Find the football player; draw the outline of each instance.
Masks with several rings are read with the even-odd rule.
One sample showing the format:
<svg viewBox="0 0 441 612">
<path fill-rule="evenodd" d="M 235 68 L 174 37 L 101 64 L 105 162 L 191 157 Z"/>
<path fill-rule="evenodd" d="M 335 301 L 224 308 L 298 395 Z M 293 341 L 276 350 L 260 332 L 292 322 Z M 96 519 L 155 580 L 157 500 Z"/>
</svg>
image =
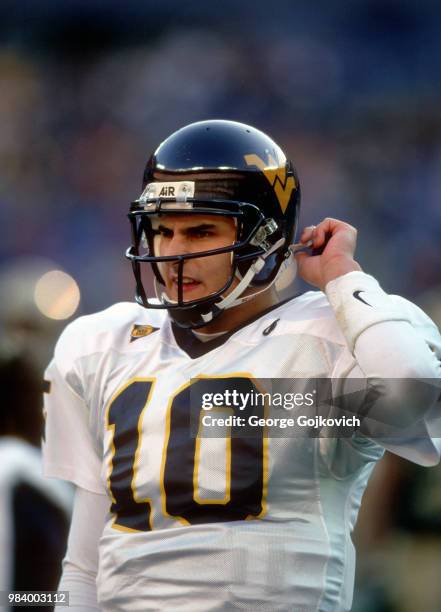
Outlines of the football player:
<svg viewBox="0 0 441 612">
<path fill-rule="evenodd" d="M 409 413 L 404 395 L 384 410 L 388 419 L 402 424 L 400 435 L 377 439 L 369 429 L 353 431 L 350 436 L 270 435 L 262 428 L 250 435 L 232 427 L 219 436 L 202 435 L 199 423 L 204 413 L 200 397 L 222 398 L 215 405 L 222 415 L 265 415 L 261 406 L 243 411 L 228 407 L 228 398 L 257 391 L 263 379 L 306 380 L 333 379 L 344 392 L 346 381 L 359 379 L 380 386 L 380 379 L 440 379 L 441 338 L 436 327 L 422 311 L 401 297 L 386 295 L 375 279 L 363 272 L 355 259 L 356 229 L 331 217 L 303 230 L 298 244 L 293 246 L 300 204 L 299 180 L 293 165 L 270 137 L 252 127 L 229 121 L 212 120 L 189 125 L 168 137 L 147 161 L 141 196 L 130 205 L 132 245 L 127 251 L 136 279 L 136 303 L 119 303 L 102 312 L 76 320 L 62 333 L 46 375 L 52 387 L 46 398 L 45 474 L 71 481 L 78 488 L 60 589 L 69 591 L 73 610 L 197 612 L 214 610 L 321 611 L 349 610 L 352 602 L 355 557 L 351 536 L 363 492 L 374 466 L 386 448 L 422 465 L 437 464 L 440 450 L 434 435 L 438 389 L 429 384 Z M 301 277 L 318 289 L 281 302 L 277 291 L 292 278 L 296 264 Z M 362 413 L 362 403 L 355 399 L 350 411 Z M 317 413 L 304 406 L 305 415 Z"/>
</svg>

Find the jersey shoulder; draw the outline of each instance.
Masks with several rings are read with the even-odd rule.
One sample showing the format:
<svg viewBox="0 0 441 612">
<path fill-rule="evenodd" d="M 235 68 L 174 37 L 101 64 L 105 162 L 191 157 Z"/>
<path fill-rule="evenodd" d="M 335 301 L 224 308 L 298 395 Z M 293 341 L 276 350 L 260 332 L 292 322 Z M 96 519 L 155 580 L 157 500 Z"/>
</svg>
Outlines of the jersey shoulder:
<svg viewBox="0 0 441 612">
<path fill-rule="evenodd" d="M 263 315 L 252 325 L 252 329 L 247 330 L 247 342 L 260 342 L 262 335 L 281 336 L 304 334 L 321 338 L 339 344 L 345 345 L 345 340 L 339 327 L 333 310 L 325 294 L 320 291 L 309 291 L 285 302 Z"/>
<path fill-rule="evenodd" d="M 315 291 L 311 290 L 293 298 L 279 307 L 286 320 L 299 321 L 307 321 L 325 319 L 334 319 L 334 313 L 327 297 L 322 291 Z"/>
<path fill-rule="evenodd" d="M 167 315 L 165 311 L 159 310 L 148 310 L 136 303 L 122 302 L 113 305 L 102 311 L 77 318 L 64 329 L 57 343 L 55 350 L 55 359 L 58 364 L 68 364 L 79 358 L 92 354 L 105 352 L 113 348 L 117 350 L 124 346 L 128 346 L 131 340 L 147 335 L 157 330 L 163 325 Z"/>
<path fill-rule="evenodd" d="M 325 293 L 321 291 L 308 291 L 290 301 L 282 306 L 283 320 L 281 317 L 281 323 L 279 333 L 286 333 L 303 334 L 316 337 L 331 343 L 346 346 L 346 341 L 336 319 L 335 313 Z"/>
</svg>

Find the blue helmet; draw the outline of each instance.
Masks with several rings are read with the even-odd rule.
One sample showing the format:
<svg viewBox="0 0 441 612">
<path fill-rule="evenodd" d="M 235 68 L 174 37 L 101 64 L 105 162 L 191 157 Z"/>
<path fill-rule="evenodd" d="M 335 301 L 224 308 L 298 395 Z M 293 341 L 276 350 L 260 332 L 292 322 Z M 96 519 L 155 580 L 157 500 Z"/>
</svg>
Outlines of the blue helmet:
<svg viewBox="0 0 441 612">
<path fill-rule="evenodd" d="M 136 282 L 136 301 L 147 308 L 166 308 L 174 322 L 185 329 L 205 326 L 227 309 L 245 301 L 241 296 L 247 288 L 263 288 L 272 283 L 285 259 L 290 256 L 289 246 L 293 241 L 296 229 L 300 203 L 300 186 L 294 166 L 270 137 L 253 127 L 236 122 L 223 120 L 209 120 L 191 124 L 175 132 L 164 141 L 149 158 L 143 176 L 143 190 L 139 198 L 132 202 L 128 216 L 132 227 L 132 244 L 125 255 L 131 260 Z M 207 251 L 168 256 L 161 256 L 155 253 L 154 243 L 155 229 L 152 220 L 167 214 L 225 215 L 235 219 L 236 239 L 231 245 Z M 186 302 L 183 297 L 183 273 L 185 262 L 194 257 L 206 257 L 231 251 L 231 272 L 229 280 L 213 294 Z M 178 300 L 170 300 L 164 291 L 165 283 L 160 270 L 160 263 L 173 260 L 178 272 Z M 153 270 L 158 300 L 147 297 L 142 278 L 142 272 L 147 262 Z M 228 296 L 224 295 L 236 278 L 239 283 Z M 247 299 L 253 299 L 248 291 Z"/>
</svg>

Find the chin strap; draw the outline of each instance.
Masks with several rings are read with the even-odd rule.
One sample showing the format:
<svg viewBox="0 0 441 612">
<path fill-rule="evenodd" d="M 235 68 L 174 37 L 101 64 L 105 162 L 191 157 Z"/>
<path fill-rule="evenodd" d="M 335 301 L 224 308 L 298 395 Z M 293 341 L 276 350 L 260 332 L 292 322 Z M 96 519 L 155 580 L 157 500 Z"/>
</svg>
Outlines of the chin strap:
<svg viewBox="0 0 441 612">
<path fill-rule="evenodd" d="M 228 295 L 215 304 L 217 309 L 224 310 L 240 305 L 249 301 L 270 288 L 275 282 L 278 275 L 274 278 L 272 282 L 255 292 L 246 296 L 239 297 L 248 287 L 255 275 L 261 271 L 265 264 L 265 260 L 269 256 L 283 245 L 285 239 L 281 238 L 266 252 L 255 260 L 250 266 L 248 270 L 239 283 Z M 201 315 L 202 319 L 207 323 L 213 319 L 213 313 L 212 312 Z"/>
</svg>

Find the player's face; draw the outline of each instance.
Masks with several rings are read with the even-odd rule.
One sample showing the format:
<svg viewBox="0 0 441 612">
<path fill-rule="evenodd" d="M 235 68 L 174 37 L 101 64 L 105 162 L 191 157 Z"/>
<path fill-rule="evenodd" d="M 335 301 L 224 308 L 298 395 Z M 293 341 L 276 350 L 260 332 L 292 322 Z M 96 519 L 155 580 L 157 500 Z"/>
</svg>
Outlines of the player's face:
<svg viewBox="0 0 441 612">
<path fill-rule="evenodd" d="M 233 218 L 210 215 L 162 215 L 154 223 L 155 232 L 154 247 L 155 254 L 161 256 L 169 256 L 195 253 L 233 245 L 236 239 L 236 226 Z M 230 280 L 232 253 L 223 253 L 199 258 L 193 258 L 185 261 L 183 271 L 183 301 L 190 301 L 208 296 L 220 290 Z M 169 299 L 176 301 L 178 297 L 178 262 L 160 262 L 159 268 L 166 285 L 166 292 Z"/>
</svg>

